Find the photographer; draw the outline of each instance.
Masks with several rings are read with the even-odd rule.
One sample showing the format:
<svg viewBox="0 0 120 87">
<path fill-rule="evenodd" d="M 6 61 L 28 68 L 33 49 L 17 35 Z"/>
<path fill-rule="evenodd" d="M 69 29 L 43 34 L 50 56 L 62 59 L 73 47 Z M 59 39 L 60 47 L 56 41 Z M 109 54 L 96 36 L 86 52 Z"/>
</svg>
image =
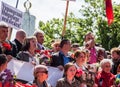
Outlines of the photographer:
<svg viewBox="0 0 120 87">
<path fill-rule="evenodd" d="M 104 58 L 106 57 L 105 49 L 99 46 L 95 46 L 95 38 L 93 34 L 93 33 L 90 32 L 86 34 L 84 40 L 84 48 L 89 50 L 90 51 L 89 62 L 90 64 L 94 63 L 99 62 Z"/>
</svg>

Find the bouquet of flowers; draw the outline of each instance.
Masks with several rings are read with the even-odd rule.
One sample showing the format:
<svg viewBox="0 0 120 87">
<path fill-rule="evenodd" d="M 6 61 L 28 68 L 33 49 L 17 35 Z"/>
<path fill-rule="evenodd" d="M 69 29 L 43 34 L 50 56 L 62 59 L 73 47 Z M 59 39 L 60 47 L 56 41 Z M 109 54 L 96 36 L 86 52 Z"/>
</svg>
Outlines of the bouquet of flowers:
<svg viewBox="0 0 120 87">
<path fill-rule="evenodd" d="M 0 84 L 1 86 L 0 87 L 14 87 L 14 79 L 12 74 L 10 70 L 8 69 L 6 69 L 0 76 Z"/>
<path fill-rule="evenodd" d="M 16 82 L 15 80 L 15 76 L 13 75 L 12 74 L 10 70 L 8 69 L 6 69 L 0 76 L 0 87 L 38 87 L 35 85 L 23 84 L 19 82 Z"/>
<path fill-rule="evenodd" d="M 5 42 L 1 44 L 3 45 L 2 46 L 3 50 L 11 50 L 11 45 L 9 43 Z"/>
<path fill-rule="evenodd" d="M 80 81 L 80 82 L 84 84 L 88 87 L 92 87 L 94 84 L 95 76 L 95 72 L 92 71 L 95 71 L 91 69 L 93 68 L 89 65 L 85 67 L 87 69 L 83 71 L 84 70 L 77 70 L 75 77 L 76 79 Z M 78 75 L 78 73 L 79 73 L 79 74 Z"/>
<path fill-rule="evenodd" d="M 49 50 L 36 50 L 36 56 L 37 60 L 39 63 L 40 64 L 46 65 L 49 66 L 50 65 L 51 57 Z"/>
</svg>

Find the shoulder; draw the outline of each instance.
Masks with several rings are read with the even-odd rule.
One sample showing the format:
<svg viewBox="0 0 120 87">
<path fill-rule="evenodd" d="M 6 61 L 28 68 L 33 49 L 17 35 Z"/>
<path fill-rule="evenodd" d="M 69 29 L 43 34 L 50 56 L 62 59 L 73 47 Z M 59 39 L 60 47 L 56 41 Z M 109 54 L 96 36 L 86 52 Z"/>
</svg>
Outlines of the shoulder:
<svg viewBox="0 0 120 87">
<path fill-rule="evenodd" d="M 65 78 L 61 78 L 57 81 L 60 82 L 65 81 Z"/>
<path fill-rule="evenodd" d="M 105 48 L 100 47 L 96 46 L 95 45 L 95 49 L 98 51 L 99 50 L 105 51 Z"/>
</svg>

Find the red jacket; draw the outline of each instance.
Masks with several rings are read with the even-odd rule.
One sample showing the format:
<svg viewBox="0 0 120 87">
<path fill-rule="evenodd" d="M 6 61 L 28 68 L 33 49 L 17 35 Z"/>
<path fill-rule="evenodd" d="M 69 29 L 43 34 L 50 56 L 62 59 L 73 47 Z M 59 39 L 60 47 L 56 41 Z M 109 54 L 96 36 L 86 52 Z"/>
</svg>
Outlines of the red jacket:
<svg viewBox="0 0 120 87">
<path fill-rule="evenodd" d="M 115 77 L 112 73 L 107 73 L 103 71 L 101 72 L 99 72 L 96 77 L 95 79 L 95 83 L 99 86 L 97 87 L 109 87 L 113 85 L 114 85 Z"/>
</svg>

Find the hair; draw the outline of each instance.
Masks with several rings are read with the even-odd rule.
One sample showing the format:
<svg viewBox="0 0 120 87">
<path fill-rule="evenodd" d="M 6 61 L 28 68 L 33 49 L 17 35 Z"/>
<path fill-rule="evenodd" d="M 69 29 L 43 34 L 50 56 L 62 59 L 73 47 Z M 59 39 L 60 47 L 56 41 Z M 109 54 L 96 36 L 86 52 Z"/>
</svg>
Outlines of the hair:
<svg viewBox="0 0 120 87">
<path fill-rule="evenodd" d="M 60 42 L 60 46 L 59 44 L 60 48 L 64 48 L 62 47 L 70 41 L 68 39 L 64 39 Z"/>
<path fill-rule="evenodd" d="M 28 51 L 30 47 L 30 41 L 34 39 L 36 39 L 36 37 L 34 36 L 30 36 L 26 38 L 25 39 L 25 40 L 23 44 L 22 51 Z"/>
<path fill-rule="evenodd" d="M 38 69 L 46 69 L 44 70 L 48 72 L 48 70 L 47 66 L 43 65 L 36 65 L 34 69 L 34 77 L 37 78 L 36 74 L 37 74 Z"/>
<path fill-rule="evenodd" d="M 73 42 L 72 47 L 76 47 L 74 48 L 79 47 L 79 44 L 78 43 L 74 43 Z"/>
<path fill-rule="evenodd" d="M 87 35 L 93 35 L 94 36 L 92 32 L 88 32 L 84 37 L 84 41 L 85 40 Z"/>
<path fill-rule="evenodd" d="M 26 33 L 23 29 L 19 29 L 16 33 L 16 38 L 18 34 L 19 37 L 24 37 L 22 36 L 26 35 Z"/>
<path fill-rule="evenodd" d="M 111 55 L 113 52 L 118 53 L 116 54 L 120 56 L 120 49 L 116 47 L 115 47 L 111 49 Z"/>
<path fill-rule="evenodd" d="M 102 61 L 101 59 L 100 65 L 102 69 L 103 67 L 103 65 L 107 63 L 109 63 L 111 68 L 112 68 L 113 63 L 111 59 L 103 59 Z"/>
<path fill-rule="evenodd" d="M 87 59 L 87 55 L 85 50 L 76 50 L 74 54 L 74 58 L 78 58 L 81 53 L 85 53 L 84 54 L 86 57 Z"/>
<path fill-rule="evenodd" d="M 68 62 L 70 63 L 65 64 L 64 69 L 64 75 L 66 75 L 66 73 L 70 67 L 75 66 L 72 62 Z M 77 69 L 77 68 L 76 67 L 76 69 Z"/>
<path fill-rule="evenodd" d="M 51 47 L 54 47 L 56 45 L 60 45 L 60 40 L 54 40 L 52 43 Z"/>
<path fill-rule="evenodd" d="M 4 28 L 8 29 L 8 24 L 2 21 L 0 23 L 0 28 Z"/>
<path fill-rule="evenodd" d="M 32 34 L 37 37 L 38 34 L 40 33 L 44 35 L 44 32 L 41 30 L 37 30 Z"/>
<path fill-rule="evenodd" d="M 8 61 L 6 55 L 4 54 L 0 54 L 0 67 L 3 63 L 4 64 Z"/>
</svg>

